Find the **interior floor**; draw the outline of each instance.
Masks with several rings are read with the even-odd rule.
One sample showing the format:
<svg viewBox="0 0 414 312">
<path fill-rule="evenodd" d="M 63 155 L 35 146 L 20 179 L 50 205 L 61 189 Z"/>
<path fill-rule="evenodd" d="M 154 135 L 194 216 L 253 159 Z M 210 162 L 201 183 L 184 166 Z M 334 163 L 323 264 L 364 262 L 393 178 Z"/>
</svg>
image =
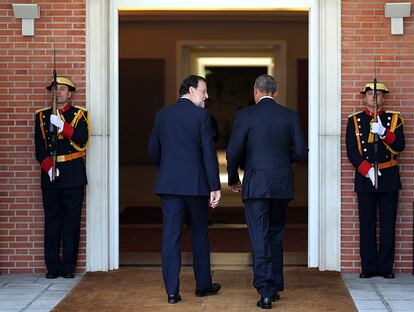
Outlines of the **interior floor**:
<svg viewBox="0 0 414 312">
<path fill-rule="evenodd" d="M 120 214 L 120 264 L 126 266 L 161 266 L 162 216 L 159 197 L 152 194 L 152 189 L 156 176 L 156 167 L 151 165 L 144 165 L 140 166 L 120 166 L 121 191 Z M 227 186 L 225 151 L 219 151 L 218 156 L 220 167 L 220 178 L 222 185 L 222 199 L 218 208 L 209 211 L 209 236 L 211 252 L 211 262 L 214 267 L 239 268 L 251 265 L 251 247 L 240 194 L 231 192 Z M 307 164 L 294 164 L 296 198 L 290 202 L 287 214 L 287 221 L 284 244 L 285 265 L 307 265 Z M 191 265 L 192 261 L 191 250 L 191 238 L 189 226 L 184 225 L 183 230 L 182 241 L 183 265 Z"/>
</svg>

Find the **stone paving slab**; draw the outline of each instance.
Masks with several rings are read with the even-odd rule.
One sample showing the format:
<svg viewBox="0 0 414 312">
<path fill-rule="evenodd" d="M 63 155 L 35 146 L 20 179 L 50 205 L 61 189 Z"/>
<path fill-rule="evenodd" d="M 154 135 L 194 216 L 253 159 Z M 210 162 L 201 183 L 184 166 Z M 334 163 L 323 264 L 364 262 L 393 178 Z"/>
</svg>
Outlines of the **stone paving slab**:
<svg viewBox="0 0 414 312">
<path fill-rule="evenodd" d="M 349 291 L 353 299 L 365 299 L 376 300 L 380 299 L 377 292 L 376 291 L 371 285 L 351 284 L 352 285 L 347 285 Z"/>
<path fill-rule="evenodd" d="M 61 301 L 66 295 L 77 283 L 82 276 L 78 275 L 73 279 L 66 279 L 62 278 L 52 279 L 46 279 L 43 274 L 11 274 L 9 275 L 0 275 L 0 312 L 47 312 L 53 309 L 53 307 Z"/>
<path fill-rule="evenodd" d="M 343 279 L 357 307 L 359 312 L 374 312 L 378 311 L 397 312 L 410 312 L 414 311 L 414 276 L 409 273 L 404 274 L 396 274 L 396 279 L 385 279 L 381 277 L 376 277 L 365 279 L 360 279 L 358 274 L 342 274 Z"/>
<path fill-rule="evenodd" d="M 386 301 L 388 302 L 390 309 L 394 312 L 410 312 L 414 311 L 414 301 L 412 300 L 390 300 Z"/>
<path fill-rule="evenodd" d="M 400 285 L 394 284 L 382 285 L 378 284 L 377 287 L 380 293 L 381 293 L 385 300 L 409 300 L 413 301 L 414 299 L 414 289 L 413 285 L 406 285 L 408 284 Z M 414 306 L 413 309 L 414 311 Z"/>
<path fill-rule="evenodd" d="M 388 311 L 385 306 L 382 300 L 378 299 L 374 300 L 368 299 L 354 299 L 354 302 L 357 307 L 358 311 L 363 310 L 375 309 L 378 310 Z"/>
</svg>

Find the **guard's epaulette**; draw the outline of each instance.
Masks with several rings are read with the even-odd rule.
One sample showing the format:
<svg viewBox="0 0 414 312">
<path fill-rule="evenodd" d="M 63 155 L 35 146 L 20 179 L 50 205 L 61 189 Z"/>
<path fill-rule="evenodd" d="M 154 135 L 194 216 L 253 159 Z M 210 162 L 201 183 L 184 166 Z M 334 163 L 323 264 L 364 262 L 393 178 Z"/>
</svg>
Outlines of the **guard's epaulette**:
<svg viewBox="0 0 414 312">
<path fill-rule="evenodd" d="M 83 106 L 74 105 L 76 106 L 73 106 L 81 110 L 86 111 L 87 111 L 87 108 Z"/>
<path fill-rule="evenodd" d="M 348 114 L 348 118 L 352 117 L 363 112 L 364 111 L 357 111 L 359 112 L 355 112 L 349 115 Z"/>
<path fill-rule="evenodd" d="M 36 110 L 36 113 L 40 113 L 39 112 L 47 110 L 51 108 L 52 107 L 46 107 L 44 108 L 43 108 Z"/>
<path fill-rule="evenodd" d="M 396 111 L 387 110 L 384 112 L 388 113 L 400 115 L 400 112 Z"/>
</svg>

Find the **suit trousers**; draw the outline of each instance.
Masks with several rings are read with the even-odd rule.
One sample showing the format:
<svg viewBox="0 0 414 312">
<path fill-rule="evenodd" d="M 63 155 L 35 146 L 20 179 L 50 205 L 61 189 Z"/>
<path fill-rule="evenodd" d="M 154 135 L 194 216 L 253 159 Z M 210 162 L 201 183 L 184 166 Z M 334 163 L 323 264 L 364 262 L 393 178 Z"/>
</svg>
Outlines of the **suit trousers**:
<svg viewBox="0 0 414 312">
<path fill-rule="evenodd" d="M 360 192 L 357 193 L 359 213 L 360 231 L 360 247 L 361 267 L 363 272 L 382 273 L 391 273 L 394 262 L 395 234 L 395 228 L 398 199 L 398 190 L 391 192 L 370 193 Z M 379 250 L 377 250 L 377 239 L 376 235 L 377 229 L 377 205 L 379 209 L 380 237 Z"/>
<path fill-rule="evenodd" d="M 196 284 L 196 289 L 203 290 L 209 288 L 212 284 L 210 264 L 210 248 L 208 238 L 208 197 L 204 196 L 192 196 L 170 195 L 160 194 L 163 214 L 163 230 L 162 253 L 162 269 L 165 288 L 168 295 L 175 295 L 179 293 L 179 278 L 181 266 L 181 242 L 182 226 L 186 215 L 191 228 L 191 236 L 193 259 L 193 267 Z"/>
<path fill-rule="evenodd" d="M 52 189 L 42 189 L 43 199 L 43 204 L 45 216 L 44 245 L 45 262 L 48 272 L 55 273 L 73 273 L 76 267 L 80 235 L 80 225 L 81 215 L 84 193 L 84 186 L 80 187 Z M 63 242 L 63 253 L 62 262 L 60 259 L 60 247 L 61 239 Z"/>
<path fill-rule="evenodd" d="M 262 297 L 270 297 L 276 292 L 284 290 L 283 263 L 283 242 L 285 222 L 286 209 L 289 203 L 289 199 L 273 199 L 262 198 L 258 199 L 250 199 L 244 200 L 245 211 L 248 228 L 253 250 L 253 272 L 254 274 L 253 285 Z"/>
</svg>

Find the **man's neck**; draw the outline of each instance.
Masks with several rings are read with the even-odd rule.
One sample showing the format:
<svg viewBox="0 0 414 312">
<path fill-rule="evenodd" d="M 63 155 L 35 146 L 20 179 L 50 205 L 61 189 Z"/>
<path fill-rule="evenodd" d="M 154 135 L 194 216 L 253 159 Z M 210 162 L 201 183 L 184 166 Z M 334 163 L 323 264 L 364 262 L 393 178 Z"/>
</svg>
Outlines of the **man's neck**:
<svg viewBox="0 0 414 312">
<path fill-rule="evenodd" d="M 56 107 L 58 107 L 56 108 L 60 110 L 64 109 L 68 104 L 69 106 L 69 102 L 64 102 L 66 103 L 57 103 Z"/>
<path fill-rule="evenodd" d="M 365 107 L 371 112 L 374 113 L 375 112 L 374 107 L 369 106 Z M 382 107 L 377 107 L 377 112 L 381 111 Z"/>
</svg>

